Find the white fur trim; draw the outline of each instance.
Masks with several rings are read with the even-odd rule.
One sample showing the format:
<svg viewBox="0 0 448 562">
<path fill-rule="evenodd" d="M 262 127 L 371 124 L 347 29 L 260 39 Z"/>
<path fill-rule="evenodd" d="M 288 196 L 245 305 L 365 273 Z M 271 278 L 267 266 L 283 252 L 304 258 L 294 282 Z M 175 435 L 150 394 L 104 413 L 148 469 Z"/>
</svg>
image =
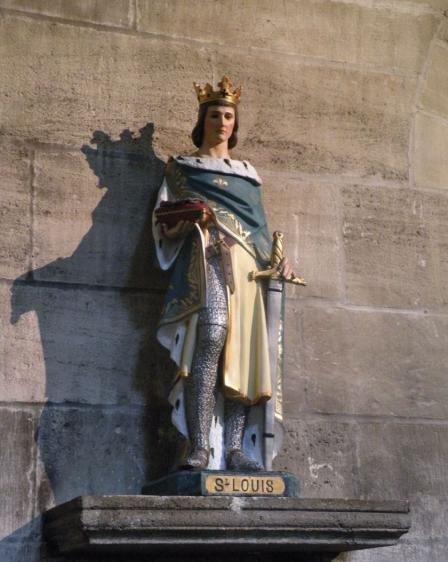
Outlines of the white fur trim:
<svg viewBox="0 0 448 562">
<path fill-rule="evenodd" d="M 261 185 L 262 182 L 255 169 L 248 161 L 244 160 L 244 161 L 229 159 L 225 159 L 206 157 L 176 155 L 172 157 L 179 165 L 185 165 L 194 168 L 206 170 L 250 179 Z"/>
</svg>

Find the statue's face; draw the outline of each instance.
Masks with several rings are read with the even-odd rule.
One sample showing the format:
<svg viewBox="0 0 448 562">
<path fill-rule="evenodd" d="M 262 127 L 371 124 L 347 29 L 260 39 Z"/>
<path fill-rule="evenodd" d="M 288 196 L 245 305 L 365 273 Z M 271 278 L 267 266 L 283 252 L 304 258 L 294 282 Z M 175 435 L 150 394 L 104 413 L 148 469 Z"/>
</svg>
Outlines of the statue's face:
<svg viewBox="0 0 448 562">
<path fill-rule="evenodd" d="M 235 123 L 235 108 L 228 106 L 212 105 L 208 107 L 204 122 L 204 135 L 203 140 L 206 145 L 213 146 L 228 141 L 232 134 Z"/>
</svg>

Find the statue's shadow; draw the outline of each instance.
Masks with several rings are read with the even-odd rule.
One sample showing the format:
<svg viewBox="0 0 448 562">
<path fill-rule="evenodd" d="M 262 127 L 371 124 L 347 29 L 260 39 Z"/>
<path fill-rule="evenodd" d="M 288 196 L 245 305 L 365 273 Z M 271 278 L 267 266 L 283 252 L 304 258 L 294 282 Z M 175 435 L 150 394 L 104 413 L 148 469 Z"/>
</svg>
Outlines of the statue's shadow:
<svg viewBox="0 0 448 562">
<path fill-rule="evenodd" d="M 149 123 L 136 136 L 126 129 L 115 142 L 103 132 L 95 132 L 90 146 L 85 144 L 81 150 L 98 180 L 97 187 L 105 190 L 103 197 L 92 213 L 92 225 L 70 257 L 58 259 L 15 280 L 12 291 L 12 322 L 17 322 L 22 314 L 34 310 L 38 321 L 46 372 L 46 401 L 40 416 L 36 438 L 42 474 L 38 476 L 38 503 L 42 510 L 53 501 L 57 504 L 83 494 L 139 493 L 142 484 L 169 469 L 173 463 L 177 437 L 169 425 L 169 410 L 166 400 L 172 369 L 170 361 L 155 339 L 155 328 L 167 279 L 156 267 L 151 229 L 151 212 L 163 177 L 164 163 L 155 153 L 152 145 L 154 125 Z M 110 280 L 101 269 L 101 264 L 113 272 Z"/>
</svg>

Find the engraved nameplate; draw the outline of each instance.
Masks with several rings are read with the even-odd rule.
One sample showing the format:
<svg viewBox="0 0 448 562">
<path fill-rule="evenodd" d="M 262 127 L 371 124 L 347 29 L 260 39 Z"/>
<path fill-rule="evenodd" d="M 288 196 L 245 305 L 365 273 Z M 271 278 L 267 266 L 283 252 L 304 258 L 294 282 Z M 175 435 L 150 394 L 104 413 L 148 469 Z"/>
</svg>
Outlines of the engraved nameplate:
<svg viewBox="0 0 448 562">
<path fill-rule="evenodd" d="M 215 473 L 213 474 L 207 474 L 205 478 L 205 489 L 207 494 L 214 495 L 248 495 L 255 496 L 259 495 L 266 496 L 282 496 L 285 491 L 285 483 L 282 476 L 274 475 L 270 476 L 252 475 L 243 475 L 237 474 L 233 475 L 226 473 Z"/>
<path fill-rule="evenodd" d="M 288 497 L 299 497 L 299 482 L 296 476 L 288 472 L 276 471 L 241 472 L 222 470 L 182 470 L 171 473 L 157 480 L 151 482 L 143 488 L 143 494 L 147 495 L 176 496 L 209 496 L 213 495 L 228 496 L 265 496 Z"/>
</svg>

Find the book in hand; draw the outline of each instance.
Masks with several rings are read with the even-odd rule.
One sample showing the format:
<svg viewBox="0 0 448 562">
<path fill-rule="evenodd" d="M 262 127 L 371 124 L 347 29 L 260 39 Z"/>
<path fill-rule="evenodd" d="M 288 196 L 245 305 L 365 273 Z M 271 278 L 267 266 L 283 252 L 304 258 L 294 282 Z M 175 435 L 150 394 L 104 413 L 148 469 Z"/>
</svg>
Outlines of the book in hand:
<svg viewBox="0 0 448 562">
<path fill-rule="evenodd" d="M 163 223 L 170 229 L 176 226 L 179 221 L 187 221 L 200 224 L 204 226 L 212 219 L 213 213 L 207 203 L 199 199 L 190 198 L 173 202 L 169 201 L 161 202 L 160 206 L 155 210 L 156 224 Z"/>
</svg>

